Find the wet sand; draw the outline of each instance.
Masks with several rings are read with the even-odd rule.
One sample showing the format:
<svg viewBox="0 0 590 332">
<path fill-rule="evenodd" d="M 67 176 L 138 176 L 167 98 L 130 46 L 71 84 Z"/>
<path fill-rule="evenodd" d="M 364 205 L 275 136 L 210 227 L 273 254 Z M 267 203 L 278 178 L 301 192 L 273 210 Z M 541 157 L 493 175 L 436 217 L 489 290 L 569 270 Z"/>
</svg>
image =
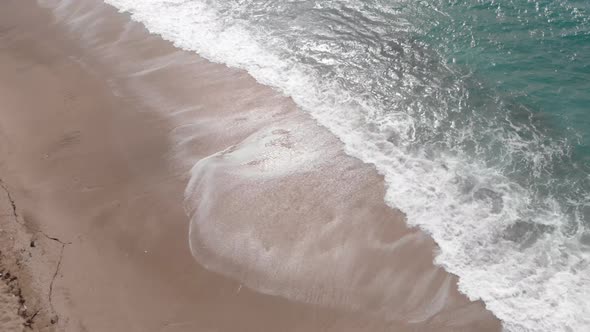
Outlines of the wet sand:
<svg viewBox="0 0 590 332">
<path fill-rule="evenodd" d="M 21 326 L 26 321 L 34 331 L 497 331 L 501 324 L 478 302 L 471 302 L 456 290 L 456 278 L 431 263 L 436 246 L 423 232 L 405 227 L 402 215 L 383 204 L 383 180 L 373 169 L 344 154 L 338 141 L 277 92 L 256 83 L 249 75 L 205 60 L 174 47 L 99 1 L 51 1 L 9 0 L 0 5 L 0 177 L 5 189 L 0 218 L 4 236 L 2 266 L 18 278 L 12 287 L 16 302 L 6 301 L 6 312 L 18 311 L 6 323 Z"/>
</svg>

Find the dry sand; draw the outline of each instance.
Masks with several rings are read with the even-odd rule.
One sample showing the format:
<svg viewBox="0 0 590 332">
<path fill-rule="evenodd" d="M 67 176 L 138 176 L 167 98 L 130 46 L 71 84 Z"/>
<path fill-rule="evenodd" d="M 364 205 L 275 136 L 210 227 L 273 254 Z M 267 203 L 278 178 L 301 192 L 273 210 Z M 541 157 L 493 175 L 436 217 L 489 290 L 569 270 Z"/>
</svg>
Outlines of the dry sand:
<svg viewBox="0 0 590 332">
<path fill-rule="evenodd" d="M 2 330 L 26 328 L 43 331 L 499 331 L 501 323 L 479 302 L 471 302 L 456 290 L 456 278 L 431 263 L 436 246 L 423 232 L 406 228 L 401 214 L 388 208 L 383 201 L 383 181 L 372 168 L 344 155 L 338 141 L 296 108 L 291 100 L 257 83 L 245 73 L 208 62 L 191 53 L 178 50 L 98 1 L 42 1 L 44 8 L 32 0 L 5 0 L 0 6 L 0 173 L 3 187 L 0 210 L 2 274 L 11 273 L 0 288 L 0 326 Z M 241 168 L 226 161 L 248 144 L 247 136 L 267 131 L 276 138 L 261 148 L 276 153 L 300 149 L 331 152 L 318 166 L 304 172 L 256 181 L 244 176 Z M 198 161 L 214 186 L 190 191 L 186 203 L 183 198 L 191 167 Z M 240 240 L 273 248 L 277 260 L 264 263 L 250 259 L 258 253 L 236 245 Z M 302 241 L 310 241 L 295 269 L 289 263 Z M 326 259 L 324 253 L 346 244 L 347 252 L 341 259 Z M 255 156 L 247 163 L 248 171 L 260 172 L 265 161 Z M 296 133 L 299 127 L 309 131 L 308 139 L 322 139 L 318 148 Z M 187 239 L 192 219 L 191 250 Z M 352 279 L 350 271 L 361 271 Z M 282 128 L 270 130 L 275 122 Z M 308 237 L 321 231 L 322 236 Z"/>
</svg>

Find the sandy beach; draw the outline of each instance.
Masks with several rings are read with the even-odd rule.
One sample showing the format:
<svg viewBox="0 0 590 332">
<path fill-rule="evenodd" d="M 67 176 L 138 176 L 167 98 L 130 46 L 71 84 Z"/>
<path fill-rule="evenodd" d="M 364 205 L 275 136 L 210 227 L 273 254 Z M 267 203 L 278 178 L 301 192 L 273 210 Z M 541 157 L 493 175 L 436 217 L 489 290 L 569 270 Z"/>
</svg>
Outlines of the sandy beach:
<svg viewBox="0 0 590 332">
<path fill-rule="evenodd" d="M 437 245 L 422 231 L 406 227 L 401 213 L 385 206 L 383 178 L 371 167 L 345 154 L 340 142 L 279 92 L 261 85 L 244 72 L 204 60 L 196 54 L 177 49 L 100 1 L 54 1 L 6 0 L 0 6 L 0 244 L 0 331 L 341 331 L 500 331 L 501 323 L 478 301 L 471 301 L 457 291 L 457 279 L 432 263 Z"/>
</svg>

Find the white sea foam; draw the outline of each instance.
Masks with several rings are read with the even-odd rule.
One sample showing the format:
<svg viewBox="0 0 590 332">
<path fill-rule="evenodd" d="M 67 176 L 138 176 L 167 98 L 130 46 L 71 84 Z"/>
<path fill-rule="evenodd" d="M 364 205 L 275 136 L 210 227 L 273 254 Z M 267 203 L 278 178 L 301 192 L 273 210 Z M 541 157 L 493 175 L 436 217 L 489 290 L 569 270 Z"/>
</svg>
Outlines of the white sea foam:
<svg viewBox="0 0 590 332">
<path fill-rule="evenodd" d="M 381 110 L 366 100 L 325 80 L 303 64 L 281 56 L 273 50 L 264 48 L 254 33 L 239 21 L 230 21 L 217 13 L 212 2 L 180 0 L 106 0 L 106 2 L 132 14 L 133 19 L 143 23 L 151 31 L 173 42 L 177 47 L 197 52 L 208 59 L 246 70 L 261 83 L 273 86 L 289 97 L 344 142 L 347 153 L 375 166 L 384 177 L 388 186 L 386 202 L 405 212 L 409 223 L 420 227 L 431 234 L 440 247 L 436 262 L 460 277 L 459 288 L 472 299 L 481 299 L 504 323 L 508 331 L 582 331 L 590 329 L 590 307 L 586 302 L 590 295 L 589 248 L 578 240 L 584 235 L 565 236 L 561 231 L 546 232 L 542 229 L 558 229 L 568 217 L 551 196 L 544 198 L 543 209 L 531 211 L 530 207 L 534 194 L 484 163 L 464 158 L 460 153 L 440 155 L 435 158 L 422 151 L 409 151 L 403 143 L 412 140 L 418 120 L 402 113 L 393 113 L 383 117 Z M 280 157 L 269 162 L 270 176 L 283 167 L 290 167 Z M 517 136 L 506 135 L 505 144 L 520 150 L 523 143 Z M 225 160 L 246 161 L 250 155 L 248 150 L 228 155 Z M 195 173 L 202 181 L 203 169 L 201 164 L 196 166 Z M 390 144 L 392 134 L 397 138 L 397 144 Z M 296 165 L 304 165 L 305 161 L 299 160 Z"/>
</svg>

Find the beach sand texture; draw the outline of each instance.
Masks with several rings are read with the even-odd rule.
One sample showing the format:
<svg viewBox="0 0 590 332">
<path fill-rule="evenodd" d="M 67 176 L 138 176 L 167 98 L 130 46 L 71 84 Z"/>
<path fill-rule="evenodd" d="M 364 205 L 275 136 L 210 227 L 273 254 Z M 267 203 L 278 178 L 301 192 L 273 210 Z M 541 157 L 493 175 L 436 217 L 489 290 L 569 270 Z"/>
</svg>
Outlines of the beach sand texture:
<svg viewBox="0 0 590 332">
<path fill-rule="evenodd" d="M 1 330 L 78 331 L 499 331 L 501 323 L 479 302 L 472 302 L 457 291 L 456 278 L 431 263 L 437 246 L 425 233 L 405 226 L 402 214 L 385 206 L 383 180 L 374 169 L 345 154 L 340 142 L 297 108 L 290 99 L 254 81 L 247 73 L 208 62 L 193 53 L 179 50 L 100 1 L 53 1 L 5 0 L 0 7 L 0 174 L 3 186 L 1 219 L 2 243 L 2 270 L 18 277 L 15 284 L 0 284 L 0 324 Z"/>
</svg>

